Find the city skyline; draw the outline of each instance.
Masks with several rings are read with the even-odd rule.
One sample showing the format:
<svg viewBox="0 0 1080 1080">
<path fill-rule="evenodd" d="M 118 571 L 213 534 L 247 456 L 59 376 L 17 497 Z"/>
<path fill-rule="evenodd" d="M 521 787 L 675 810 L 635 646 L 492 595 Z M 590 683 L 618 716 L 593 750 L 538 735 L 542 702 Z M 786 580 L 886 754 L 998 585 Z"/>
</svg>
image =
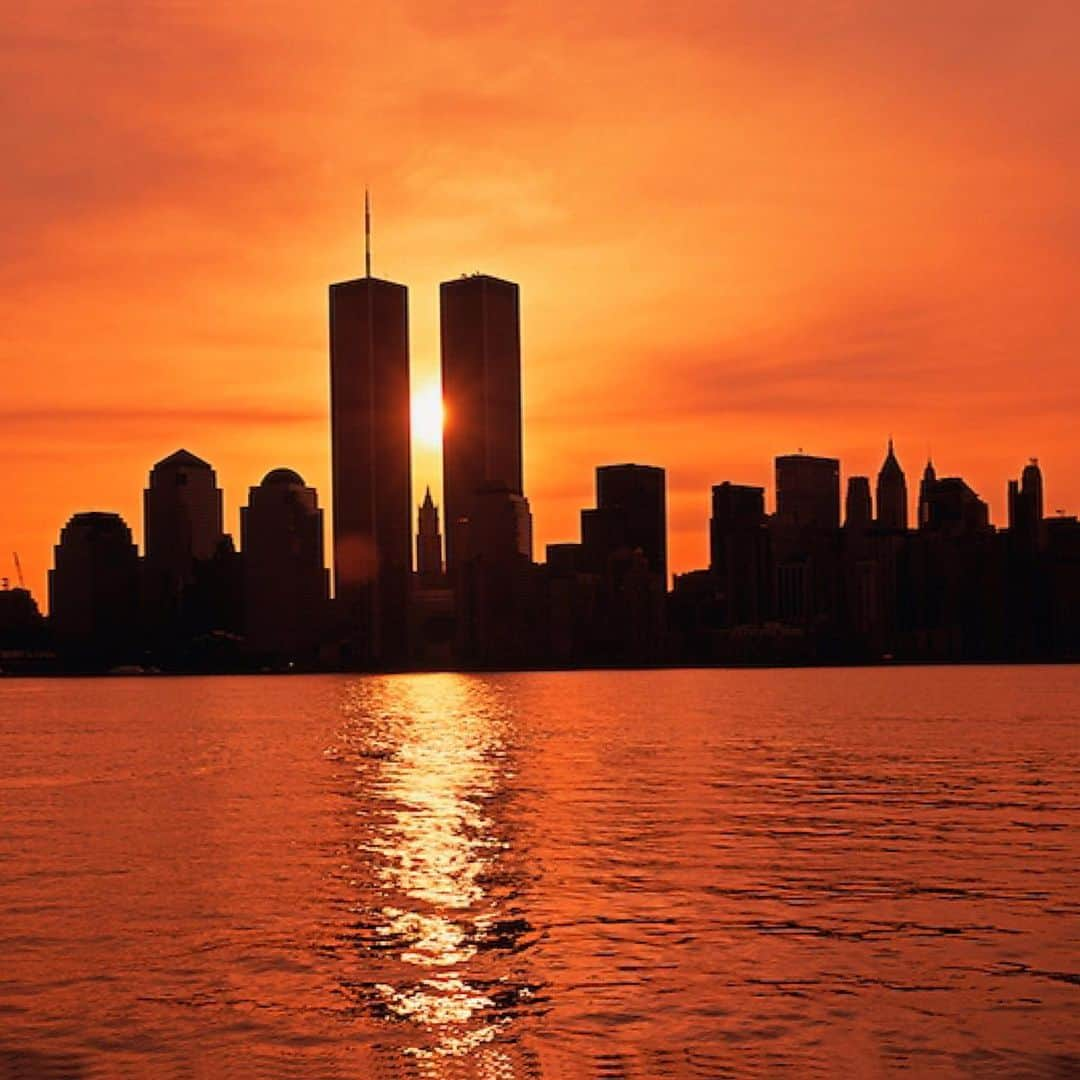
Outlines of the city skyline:
<svg viewBox="0 0 1080 1080">
<path fill-rule="evenodd" d="M 522 495 L 527 424 L 520 392 L 525 370 L 521 354 L 519 284 L 478 271 L 441 282 L 438 287 L 444 327 L 440 364 L 443 370 L 417 387 L 411 387 L 409 287 L 371 275 L 369 192 L 364 193 L 364 275 L 330 285 L 330 330 L 327 341 L 330 373 L 326 414 L 329 471 L 323 556 L 333 583 L 332 596 L 347 596 L 349 585 L 342 586 L 340 566 L 347 564 L 336 544 L 335 493 L 350 488 L 353 498 L 344 502 L 354 519 L 357 491 L 373 485 L 369 479 L 357 488 L 360 472 L 371 477 L 378 475 L 378 453 L 371 449 L 371 461 L 356 472 L 343 471 L 339 483 L 333 483 L 338 441 L 346 436 L 335 434 L 335 418 L 347 400 L 344 414 L 366 410 L 370 422 L 339 422 L 338 429 L 356 428 L 347 444 L 353 454 L 367 441 L 366 431 L 383 432 L 388 425 L 377 417 L 400 415 L 404 431 L 377 437 L 390 440 L 380 454 L 396 454 L 400 460 L 384 469 L 388 475 L 409 476 L 409 529 L 397 530 L 388 549 L 393 559 L 408 559 L 408 572 L 417 572 L 418 490 L 424 489 L 423 501 L 431 500 L 445 522 L 446 471 L 444 441 L 447 437 L 447 404 L 440 384 L 449 363 L 451 372 L 464 367 L 459 357 L 477 348 L 478 372 L 484 369 L 487 344 L 486 313 L 480 317 L 483 328 L 473 334 L 480 346 L 470 340 L 466 331 L 463 348 L 460 330 L 447 336 L 447 298 L 464 289 L 486 291 L 494 288 L 512 290 L 505 328 L 495 332 L 506 340 L 495 348 L 514 370 L 513 381 L 502 390 L 507 434 L 497 437 L 510 440 L 494 453 L 506 475 L 495 478 L 494 488 Z M 772 483 L 761 483 L 768 515 L 779 515 L 782 501 L 781 466 L 786 461 L 826 464 L 835 474 L 835 492 L 825 513 L 840 522 L 850 514 L 853 494 L 868 499 L 872 523 L 892 528 L 919 528 L 920 501 L 918 488 L 905 483 L 907 473 L 897 461 L 894 438 L 890 433 L 881 465 L 858 473 L 845 468 L 841 456 L 825 458 L 805 453 L 803 447 L 773 455 Z M 623 467 L 659 469 L 664 475 L 662 576 L 669 586 L 673 575 L 693 570 L 711 550 L 708 531 L 702 536 L 699 521 L 692 516 L 697 510 L 708 520 L 708 500 L 692 510 L 685 506 L 681 528 L 666 511 L 668 465 L 626 466 L 602 465 L 601 471 Z M 49 588 L 35 589 L 35 553 L 26 555 L 14 549 L 9 573 L 0 573 L 0 580 L 16 581 L 14 570 L 31 592 L 43 612 L 49 612 Z M 75 506 L 68 518 L 96 512 L 119 517 L 129 529 L 139 551 L 147 549 L 146 523 L 150 521 L 148 502 L 138 516 L 114 508 Z M 343 391 L 349 380 L 336 372 L 344 371 L 343 360 L 358 357 L 369 383 L 378 371 L 393 370 L 388 390 L 377 390 L 374 382 L 358 399 L 356 390 Z M 1011 518 L 1016 480 L 1005 481 L 1004 495 L 972 490 L 985 505 L 990 526 L 1004 529 L 1007 516 Z M 238 501 L 233 514 L 235 526 L 230 528 L 224 485 L 216 490 L 215 512 L 219 530 L 238 538 L 242 533 L 244 508 Z M 346 525 L 346 554 L 358 546 L 376 548 L 372 523 L 380 516 L 372 507 L 362 528 L 352 521 Z M 378 497 L 388 504 L 381 518 L 397 519 L 403 513 L 406 500 L 400 481 Z M 182 445 L 155 464 L 155 469 L 193 463 L 210 468 Z M 713 479 L 706 482 L 705 491 L 719 485 L 757 483 L 763 465 L 745 466 L 742 479 Z M 545 547 L 566 545 L 568 534 L 530 540 L 526 551 L 539 563 Z M 387 655 L 404 655 L 404 629 L 398 616 L 390 616 L 391 636 L 398 636 Z M 449 530 L 444 528 L 441 536 L 444 567 L 451 569 Z M 672 545 L 672 533 L 681 533 L 683 541 L 672 565 L 668 565 L 667 551 Z M 1043 504 L 1040 492 L 1039 508 L 1047 517 L 1066 515 L 1067 507 Z M 392 394 L 401 407 L 379 410 L 378 394 Z M 362 570 L 353 574 L 358 580 L 381 559 L 369 555 Z M 932 440 L 926 439 L 926 467 L 933 471 Z M 390 595 L 403 598 L 407 591 L 400 581 L 390 587 Z M 534 519 L 528 499 L 523 499 L 530 535 Z M 478 445 L 485 446 L 490 438 L 479 425 Z M 456 319 L 464 325 L 477 316 L 465 305 L 468 317 Z M 358 622 L 355 614 L 351 617 L 356 627 L 369 627 L 368 616 Z M 1037 454 L 1027 457 L 1028 466 L 1042 464 Z M 291 466 L 279 462 L 272 470 L 292 471 Z M 477 473 L 477 479 L 491 486 L 491 478 Z M 723 464 L 711 470 L 714 477 L 723 474 Z M 40 574 L 46 580 L 51 566 L 46 563 Z M 477 312 L 486 311 L 485 301 L 475 306 Z M 452 443 L 461 432 L 450 432 Z M 477 401 L 487 401 L 485 390 Z M 152 492 L 143 492 L 144 504 Z M 212 470 L 213 483 L 217 484 L 216 471 Z M 865 495 L 860 484 L 867 482 Z M 433 469 L 432 460 L 442 464 Z M 376 600 L 372 611 L 380 610 Z"/>
<path fill-rule="evenodd" d="M 877 469 L 882 437 L 893 434 L 910 474 L 927 450 L 962 471 L 1002 522 L 1014 460 L 1039 455 L 1053 491 L 1047 511 L 1080 507 L 1074 416 L 1078 407 L 1075 173 L 1075 4 L 895 5 L 874 0 L 862 5 L 799 4 L 788 19 L 761 5 L 688 5 L 660 27 L 631 5 L 583 4 L 571 24 L 525 3 L 454 21 L 432 4 L 372 12 L 362 39 L 335 32 L 352 9 L 325 2 L 302 22 L 285 9 L 260 13 L 257 36 L 244 9 L 81 10 L 76 21 L 51 4 L 13 10 L 7 22 L 11 59 L 0 79 L 12 116 L 2 193 L 9 223 L 3 288 L 5 394 L 0 452 L 16 463 L 4 546 L 19 552 L 39 596 L 57 526 L 86 502 L 79 487 L 93 461 L 94 504 L 138 521 L 138 494 L 127 479 L 179 445 L 209 456 L 228 495 L 225 520 L 235 533 L 240 493 L 280 461 L 329 493 L 325 286 L 363 271 L 363 185 L 375 196 L 374 272 L 410 287 L 413 389 L 427 390 L 438 368 L 438 282 L 480 269 L 522 286 L 526 490 L 534 507 L 536 549 L 574 535 L 595 459 L 661 461 L 668 469 L 672 569 L 702 562 L 702 491 L 717 478 L 768 485 L 772 458 L 803 446 L 863 475 Z M 442 503 L 438 455 L 417 454 L 411 505 L 430 487 Z M 86 125 L 84 99 L 95 100 L 95 124 Z M 482 85 L 460 74 L 487 71 Z"/>
<path fill-rule="evenodd" d="M 855 521 L 868 527 L 916 531 L 922 526 L 923 498 L 920 484 L 905 484 L 909 472 L 897 463 L 893 440 L 890 436 L 879 467 L 864 474 L 845 470 L 842 459 L 810 456 L 800 448 L 794 453 L 777 455 L 768 466 L 774 482 L 756 486 L 730 476 L 706 484 L 701 497 L 701 513 L 697 528 L 705 553 L 698 565 L 715 559 L 709 524 L 716 516 L 716 490 L 759 491 L 761 512 L 781 522 L 781 467 L 788 462 L 826 465 L 835 491 L 830 491 L 825 516 L 836 524 L 826 527 L 838 529 Z M 66 520 L 57 526 L 56 536 L 76 519 L 96 516 L 116 519 L 127 529 L 140 558 L 150 551 L 146 538 L 152 528 L 151 487 L 141 489 L 140 512 L 131 517 L 118 510 L 87 505 L 73 510 Z M 410 506 L 409 571 L 414 577 L 422 577 L 419 552 L 426 506 L 433 512 L 436 529 L 445 512 L 442 501 L 434 498 L 430 482 L 425 482 L 423 498 Z M 597 485 L 603 474 L 623 470 L 652 471 L 664 476 L 660 498 L 660 548 L 666 549 L 671 530 L 663 487 L 667 469 L 662 463 L 594 463 Z M 969 489 L 983 506 L 987 525 L 995 531 L 1008 531 L 1014 519 L 1020 482 L 1010 476 L 1003 479 L 1006 509 L 1000 520 L 993 513 L 992 500 L 976 489 Z M 1038 508 L 1019 512 L 1026 515 L 1022 527 L 1030 528 L 1033 521 L 1068 516 L 1065 509 L 1044 507 L 1041 459 L 1032 455 L 1021 465 L 1025 485 L 1032 470 L 1039 476 Z M 11 586 L 25 585 L 43 613 L 49 613 L 49 588 L 37 592 L 22 567 L 27 558 L 20 552 L 12 552 L 12 565 L 0 578 Z M 208 471 L 213 485 L 218 482 L 212 462 L 203 460 L 184 447 L 179 447 L 149 467 L 150 482 L 164 468 L 193 464 Z M 333 494 L 311 485 L 312 496 L 325 500 L 324 516 L 327 522 L 320 550 L 330 581 L 336 577 L 331 510 Z M 218 536 L 241 538 L 246 504 L 237 498 L 235 527 L 230 527 L 221 509 L 229 495 L 223 485 L 213 488 Z M 895 509 L 881 509 L 896 506 L 895 497 L 882 504 L 882 479 L 889 474 L 890 463 L 902 469 L 904 522 L 896 524 Z M 543 564 L 545 550 L 574 544 L 573 533 L 589 527 L 587 515 L 603 512 L 603 505 L 594 510 L 577 509 L 581 520 L 564 536 L 550 539 L 532 550 L 532 561 Z M 668 588 L 674 576 L 695 570 L 696 566 L 668 567 L 664 549 L 657 565 Z M 929 457 L 917 471 L 918 476 L 936 478 L 939 463 Z M 278 464 L 265 471 L 261 483 L 274 473 L 289 473 L 299 477 L 287 464 Z M 439 530 L 441 569 L 447 572 L 445 528 Z M 865 521 L 858 520 L 861 510 L 853 507 L 853 497 L 866 499 Z M 947 462 L 949 480 L 961 481 L 964 475 Z M 247 484 L 248 500 L 261 484 Z M 56 567 L 51 556 L 46 567 L 47 575 Z M 206 552 L 195 545 L 199 558 L 207 558 Z M 327 594 L 338 596 L 336 587 Z"/>
<path fill-rule="evenodd" d="M 719 437 L 715 467 L 700 460 L 680 466 L 659 462 L 668 472 L 674 512 L 668 518 L 668 545 L 671 550 L 671 573 L 693 569 L 707 555 L 708 541 L 700 536 L 699 519 L 708 516 L 707 499 L 699 493 L 739 472 L 741 483 L 758 484 L 771 494 L 768 511 L 775 511 L 775 484 L 772 474 L 772 458 L 803 452 L 804 446 L 782 443 L 765 459 L 740 462 L 724 455 L 723 439 Z M 441 512 L 445 501 L 443 451 L 430 430 L 414 431 L 411 439 L 410 548 L 415 540 L 415 509 L 428 489 Z M 301 418 L 282 413 L 284 423 L 300 422 L 325 431 L 325 450 L 304 443 L 291 460 L 316 463 L 302 472 L 313 479 L 315 489 L 326 492 L 327 535 L 326 544 L 327 566 L 333 567 L 332 451 L 331 408 L 324 407 L 325 415 L 321 422 L 312 417 Z M 545 500 L 533 509 L 535 551 L 542 552 L 547 544 L 562 542 L 577 529 L 577 506 L 566 508 L 560 505 L 568 496 L 561 490 L 554 499 Z M 841 504 L 848 478 L 868 474 L 876 480 L 881 461 L 881 433 L 877 443 L 860 444 L 853 453 L 846 453 L 824 438 L 821 446 L 817 443 L 807 451 L 835 456 L 841 463 Z M 243 490 L 255 483 L 271 467 L 291 467 L 289 461 L 272 459 L 265 452 L 251 451 L 251 473 L 242 473 L 238 483 L 224 479 L 229 473 L 215 465 L 223 480 L 225 531 L 238 536 L 242 501 L 239 497 L 229 501 L 229 489 Z M 57 499 L 57 504 L 68 508 L 64 519 L 85 509 L 119 513 L 129 524 L 140 548 L 145 546 L 138 492 L 128 492 L 124 485 L 122 495 L 107 506 L 103 499 L 91 506 L 64 491 Z M 409 365 L 411 419 L 414 429 L 418 418 L 429 429 L 433 423 L 431 400 L 442 399 L 438 368 L 416 381 L 417 364 L 414 356 Z M 24 575 L 36 598 L 46 598 L 45 578 L 49 567 L 48 560 L 24 543 L 15 545 L 25 535 L 17 516 L 8 546 L 20 556 Z M 989 506 L 991 522 L 1002 527 L 1008 515 L 1008 483 L 1001 481 L 988 488 L 973 484 L 979 495 Z M 588 500 L 591 484 L 589 478 L 593 463 L 569 478 L 569 488 L 580 505 Z M 524 487 L 530 489 L 528 403 L 525 399 L 522 427 Z M 1014 466 L 1018 452 L 1023 460 L 1037 460 L 1045 467 L 1047 459 L 1042 453 L 1000 448 L 1006 472 Z M 1064 460 L 1054 472 L 1053 491 L 1067 493 L 1075 473 Z M 933 446 L 949 445 L 931 432 L 916 432 L 915 442 L 925 445 L 924 461 L 935 457 Z M 1059 497 L 1047 503 L 1046 514 L 1075 513 L 1078 506 Z M 905 500 L 910 524 L 916 524 L 917 492 L 909 482 Z M 522 380 L 526 379 L 531 365 L 526 345 L 523 349 Z M 919 459 L 912 446 L 903 452 L 909 464 Z M 644 459 L 647 455 L 636 453 L 630 444 L 625 459 Z M 1031 443 L 1042 443 L 1047 432 L 1032 432 Z M 700 477 L 700 486 L 692 488 L 681 477 Z M 560 476 L 568 468 L 565 459 L 553 463 Z M 180 436 L 173 449 L 186 448 L 186 442 L 195 442 Z M 490 277 L 479 273 L 463 274 L 453 280 L 465 280 L 472 276 Z M 891 423 L 888 431 L 906 430 L 905 424 Z M 251 433 L 261 428 L 256 418 L 250 424 Z M 246 426 L 239 415 L 230 426 Z M 0 573 L 0 578 L 12 576 L 10 566 Z M 148 437 L 142 441 L 150 446 L 159 440 Z M 541 479 L 536 485 L 543 492 L 546 486 Z M 652 439 L 642 438 L 643 445 L 652 445 Z M 889 441 L 899 444 L 901 440 L 890 435 Z M 219 456 L 208 451 L 208 456 L 216 461 Z M 974 475 L 969 468 L 964 467 L 964 475 Z M 579 455 L 571 454 L 566 457 L 576 461 Z M 229 441 L 218 434 L 220 444 Z M 521 304 L 528 311 L 527 297 Z M 608 459 L 617 460 L 619 455 L 612 454 Z M 409 291 L 408 282 L 400 288 Z M 411 322 L 405 329 L 411 335 Z M 327 379 L 327 394 L 332 389 Z M 55 534 L 47 545 L 55 543 Z M 647 424 L 642 433 L 648 434 Z"/>
<path fill-rule="evenodd" d="M 381 561 L 383 519 L 397 520 L 397 499 L 380 500 L 379 471 L 346 477 L 345 494 L 367 510 L 347 519 L 334 547 L 360 545 L 372 555 L 360 574 L 346 561 L 340 596 L 332 598 L 318 492 L 290 467 L 273 468 L 251 489 L 241 514 L 240 547 L 221 528 L 222 493 L 212 464 L 181 448 L 152 466 L 144 496 L 144 524 L 151 541 L 141 554 L 123 517 L 99 510 L 75 513 L 60 532 L 49 577 L 50 616 L 44 621 L 25 588 L 1 591 L 0 633 L 7 661 L 24 670 L 67 672 L 134 669 L 144 671 L 528 669 L 624 666 L 1068 659 L 1080 648 L 1075 611 L 1080 589 L 1080 524 L 1077 517 L 1045 517 L 1044 475 L 1034 459 L 1008 482 L 1008 527 L 991 526 L 988 506 L 961 476 L 939 475 L 931 460 L 922 469 L 914 527 L 907 527 L 906 475 L 889 438 L 872 497 L 869 476 L 850 475 L 841 513 L 840 461 L 798 453 L 775 458 L 775 510 L 767 513 L 764 488 L 727 481 L 712 486 L 708 565 L 666 578 L 667 476 L 663 467 L 627 462 L 595 466 L 595 507 L 581 508 L 579 537 L 546 546 L 543 559 L 533 555 L 527 499 L 512 488 L 475 475 L 467 516 L 459 516 L 456 563 L 444 565 L 438 511 L 428 490 L 416 511 L 416 572 L 399 581 L 398 552 Z M 463 445 L 459 460 L 480 462 L 492 444 L 512 445 L 521 420 L 511 401 Z M 359 465 L 382 439 L 394 438 L 402 419 L 389 408 L 355 448 Z M 336 382 L 352 373 L 373 384 L 366 351 L 342 368 L 341 339 L 332 354 Z M 338 409 L 334 423 L 346 445 L 354 416 Z M 474 330 L 487 326 L 471 312 L 466 320 Z M 460 363 L 452 343 L 444 359 Z"/>
</svg>

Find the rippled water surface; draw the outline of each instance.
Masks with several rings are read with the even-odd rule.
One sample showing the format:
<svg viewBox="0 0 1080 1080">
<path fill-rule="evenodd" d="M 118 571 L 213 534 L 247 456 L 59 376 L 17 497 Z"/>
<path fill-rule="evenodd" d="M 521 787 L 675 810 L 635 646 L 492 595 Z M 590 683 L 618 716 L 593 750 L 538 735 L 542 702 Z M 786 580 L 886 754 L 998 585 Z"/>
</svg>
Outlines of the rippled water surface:
<svg viewBox="0 0 1080 1080">
<path fill-rule="evenodd" d="M 1077 833 L 1080 767 L 1080 670 L 1061 667 L 30 681 L 0 683 L 0 1077 L 187 1076 L 618 1078 L 881 1075 L 1072 1076 L 1080 1074 Z"/>
</svg>

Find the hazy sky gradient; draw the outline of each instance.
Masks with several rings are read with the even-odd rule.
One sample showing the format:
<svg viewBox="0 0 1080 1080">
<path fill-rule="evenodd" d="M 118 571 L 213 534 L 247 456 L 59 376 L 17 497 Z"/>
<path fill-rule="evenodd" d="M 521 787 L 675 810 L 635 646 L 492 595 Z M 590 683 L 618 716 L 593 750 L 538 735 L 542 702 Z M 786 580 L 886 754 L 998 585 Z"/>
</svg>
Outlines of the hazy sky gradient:
<svg viewBox="0 0 1080 1080">
<path fill-rule="evenodd" d="M 706 562 L 709 485 L 725 479 L 771 485 L 771 457 L 798 449 L 841 456 L 845 475 L 877 471 L 891 432 L 913 491 L 929 447 L 941 474 L 963 473 L 1003 524 L 1005 482 L 1034 454 L 1043 462 L 1049 509 L 1080 510 L 1077 464 L 1080 105 L 1080 5 L 1066 0 L 691 2 L 674 10 L 643 3 L 380 4 L 113 0 L 1 4 L 0 123 L 2 446 L 13 491 L 2 524 L 4 550 L 18 549 L 39 600 L 59 527 L 78 509 L 118 509 L 141 537 L 141 491 L 152 463 L 181 445 L 213 462 L 225 487 L 229 529 L 252 484 L 274 465 L 296 467 L 328 503 L 326 284 L 362 273 L 362 188 L 374 190 L 376 272 L 409 285 L 415 384 L 438 377 L 437 282 L 478 269 L 522 284 L 527 492 L 533 502 L 537 544 L 575 538 L 597 463 L 632 459 L 668 467 L 672 561 L 677 572 Z M 439 488 L 438 458 L 416 454 L 414 486 Z"/>
</svg>

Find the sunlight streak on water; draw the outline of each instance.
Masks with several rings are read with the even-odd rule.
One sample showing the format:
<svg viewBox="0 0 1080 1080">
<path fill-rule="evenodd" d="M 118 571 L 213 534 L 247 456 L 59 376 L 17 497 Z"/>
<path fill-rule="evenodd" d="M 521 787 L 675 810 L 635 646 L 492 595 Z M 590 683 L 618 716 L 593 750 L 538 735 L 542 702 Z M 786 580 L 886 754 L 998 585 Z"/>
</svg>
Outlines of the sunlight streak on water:
<svg viewBox="0 0 1080 1080">
<path fill-rule="evenodd" d="M 494 997 L 468 980 L 468 966 L 501 917 L 500 902 L 485 883 L 496 876 L 494 866 L 509 845 L 491 808 L 500 794 L 507 769 L 506 718 L 502 713 L 498 695 L 487 685 L 464 676 L 445 674 L 407 680 L 356 683 L 349 688 L 343 710 L 348 720 L 338 740 L 346 759 L 360 759 L 355 768 L 365 804 L 355 813 L 367 817 L 371 791 L 378 792 L 383 808 L 379 823 L 360 848 L 377 878 L 376 897 L 395 897 L 394 905 L 357 908 L 357 913 L 373 921 L 375 936 L 403 962 L 398 983 L 373 986 L 387 1012 L 417 1026 L 418 1040 L 403 1051 L 418 1058 L 465 1055 L 492 1039 L 510 1019 L 504 1008 L 496 1014 Z M 504 1006 L 510 975 L 495 975 Z"/>
</svg>

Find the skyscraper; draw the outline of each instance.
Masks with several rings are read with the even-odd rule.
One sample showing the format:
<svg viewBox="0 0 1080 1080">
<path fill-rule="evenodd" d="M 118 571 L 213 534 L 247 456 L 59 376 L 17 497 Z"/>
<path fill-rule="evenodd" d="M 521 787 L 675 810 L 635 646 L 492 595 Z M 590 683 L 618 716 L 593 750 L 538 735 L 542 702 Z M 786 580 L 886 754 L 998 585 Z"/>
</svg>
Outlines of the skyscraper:
<svg viewBox="0 0 1080 1080">
<path fill-rule="evenodd" d="M 1014 480 L 1008 483 L 1008 527 L 1014 539 L 1035 547 L 1040 543 L 1043 530 L 1043 484 L 1041 470 L 1036 459 L 1032 459 L 1024 469 L 1019 483 Z"/>
<path fill-rule="evenodd" d="M 664 468 L 634 464 L 615 464 L 598 467 L 596 473 L 597 509 L 617 516 L 621 523 L 622 542 L 632 549 L 640 549 L 648 561 L 648 570 L 660 576 L 666 590 L 667 580 L 666 507 L 666 480 Z"/>
<path fill-rule="evenodd" d="M 307 487 L 297 472 L 279 467 L 266 474 L 259 486 L 250 488 L 248 506 L 241 508 L 241 537 L 244 565 L 244 599 L 247 646 L 252 653 L 272 655 L 281 660 L 313 655 L 324 636 L 328 583 L 323 554 L 323 511 L 319 509 L 315 488 Z"/>
<path fill-rule="evenodd" d="M 845 515 L 844 524 L 846 529 L 865 530 L 871 526 L 873 518 L 869 478 L 865 476 L 850 476 L 848 481 L 845 505 Z"/>
<path fill-rule="evenodd" d="M 430 488 L 426 488 L 424 499 L 418 510 L 417 555 L 417 573 L 422 585 L 429 586 L 437 584 L 442 576 L 442 539 L 439 526 L 439 512 L 431 497 Z"/>
<path fill-rule="evenodd" d="M 331 391 L 331 415 L 335 597 L 348 645 L 347 661 L 365 666 L 393 666 L 402 662 L 407 654 L 407 602 L 412 559 L 408 310 L 406 287 L 370 276 L 370 254 L 367 276 L 329 286 Z"/>
<path fill-rule="evenodd" d="M 145 598 L 150 624 L 157 627 L 178 614 L 184 589 L 194 581 L 196 562 L 211 560 L 223 536 L 223 497 L 211 465 L 182 448 L 156 463 L 150 473 L 148 487 L 144 490 Z"/>
<path fill-rule="evenodd" d="M 929 526 L 931 494 L 937 481 L 936 472 L 932 460 L 928 458 L 920 483 L 917 528 L 923 529 Z"/>
<path fill-rule="evenodd" d="M 920 496 L 926 519 L 921 524 L 922 528 L 952 535 L 958 535 L 975 533 L 989 528 L 989 510 L 987 505 L 960 477 L 944 477 L 925 482 Z"/>
<path fill-rule="evenodd" d="M 215 472 L 210 464 L 181 448 L 155 464 L 150 473 L 149 484 L 144 493 L 145 548 L 148 563 L 165 568 L 176 574 L 190 578 L 193 559 L 205 560 L 212 557 L 223 534 L 223 494 L 217 484 Z"/>
<path fill-rule="evenodd" d="M 758 623 L 766 617 L 770 596 L 769 538 L 766 526 L 764 488 L 724 482 L 712 488 L 712 512 L 710 522 L 710 571 L 717 583 L 723 623 L 730 626 Z"/>
<path fill-rule="evenodd" d="M 801 454 L 778 456 L 775 461 L 777 514 L 781 524 L 798 528 L 829 530 L 838 528 L 840 523 L 839 460 Z"/>
<path fill-rule="evenodd" d="M 129 657 L 134 652 L 138 622 L 139 568 L 138 553 L 129 528 L 119 514 L 103 512 L 76 513 L 64 527 L 54 551 L 54 568 L 49 575 L 50 619 L 62 652 L 75 653 L 104 662 L 112 662 Z"/>
<path fill-rule="evenodd" d="M 514 505 L 514 513 L 531 522 L 523 495 L 519 289 L 515 283 L 480 274 L 442 283 L 440 291 L 442 382 L 446 414 L 444 438 L 444 508 L 447 570 L 454 573 L 468 548 L 470 557 L 501 554 L 481 550 L 487 539 L 499 533 L 484 529 L 485 537 L 468 538 L 469 522 L 477 515 L 478 499 L 490 504 L 494 497 Z M 518 545 L 520 555 L 531 551 L 531 539 Z"/>
<path fill-rule="evenodd" d="M 906 477 L 895 455 L 892 437 L 888 442 L 887 454 L 877 478 L 876 490 L 877 512 L 876 524 L 884 529 L 902 530 L 907 528 L 908 516 Z"/>
</svg>

